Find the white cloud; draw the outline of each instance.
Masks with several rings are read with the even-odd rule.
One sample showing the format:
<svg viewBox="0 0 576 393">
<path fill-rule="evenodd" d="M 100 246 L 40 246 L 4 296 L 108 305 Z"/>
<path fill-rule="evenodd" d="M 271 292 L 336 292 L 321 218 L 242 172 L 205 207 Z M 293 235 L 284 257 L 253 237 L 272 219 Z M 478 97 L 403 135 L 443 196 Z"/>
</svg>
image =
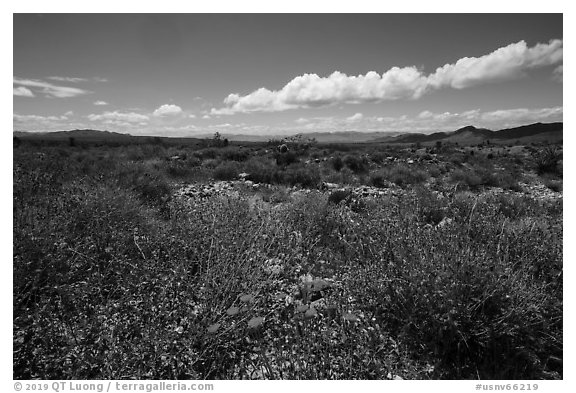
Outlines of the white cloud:
<svg viewBox="0 0 576 393">
<path fill-rule="evenodd" d="M 88 78 L 72 77 L 52 76 L 50 76 L 45 79 L 47 79 L 55 81 L 72 83 L 87 82 L 105 82 L 109 81 L 105 78 L 97 77 Z"/>
<path fill-rule="evenodd" d="M 74 112 L 72 111 L 67 111 L 64 115 L 64 117 L 68 118 L 69 117 L 73 116 L 74 114 Z"/>
<path fill-rule="evenodd" d="M 13 84 L 20 86 L 18 87 L 24 86 L 30 88 L 35 92 L 39 92 L 49 97 L 64 98 L 68 98 L 86 94 L 90 93 L 90 91 L 82 89 L 70 87 L 60 86 L 55 85 L 51 83 L 45 82 L 40 80 L 26 79 L 15 78 L 13 80 Z"/>
<path fill-rule="evenodd" d="M 13 121 L 16 123 L 24 123 L 28 122 L 37 123 L 43 123 L 54 122 L 58 121 L 67 120 L 67 116 L 53 116 L 31 115 L 25 115 L 13 114 Z"/>
<path fill-rule="evenodd" d="M 71 77 L 51 76 L 50 76 L 45 79 L 63 82 L 68 82 L 72 83 L 85 82 L 89 80 L 84 78 Z"/>
<path fill-rule="evenodd" d="M 528 47 L 525 41 L 520 41 L 498 49 L 491 53 L 478 58 L 472 57 L 467 57 L 460 59 L 454 64 L 447 64 L 437 69 L 435 73 L 428 77 L 429 85 L 434 88 L 451 87 L 457 89 L 467 88 L 475 85 L 514 79 L 524 76 L 528 70 L 545 66 L 557 64 L 563 60 L 563 40 L 552 40 L 547 44 L 538 44 L 531 48 Z"/>
<path fill-rule="evenodd" d="M 179 106 L 171 104 L 164 104 L 158 108 L 153 112 L 153 116 L 159 117 L 166 116 L 170 116 L 177 115 L 182 113 L 182 109 Z"/>
<path fill-rule="evenodd" d="M 90 121 L 97 122 L 102 122 L 106 124 L 119 125 L 123 126 L 136 124 L 141 125 L 147 124 L 149 120 L 148 116 L 140 114 L 133 112 L 119 112 L 115 111 L 111 112 L 109 111 L 101 114 L 91 114 L 87 116 Z"/>
<path fill-rule="evenodd" d="M 13 94 L 14 96 L 29 97 L 35 97 L 35 96 L 31 90 L 25 87 L 21 86 L 17 87 L 14 87 L 13 90 Z"/>
<path fill-rule="evenodd" d="M 196 115 L 194 114 L 190 114 L 189 113 L 188 118 L 195 119 L 196 117 Z"/>
<path fill-rule="evenodd" d="M 553 79 L 558 82 L 562 83 L 563 81 L 563 65 L 560 65 L 553 70 Z"/>
<path fill-rule="evenodd" d="M 480 57 L 466 57 L 438 68 L 434 73 L 426 75 L 414 66 L 400 68 L 396 66 L 381 74 L 371 71 L 364 75 L 350 76 L 337 71 L 326 77 L 321 77 L 316 74 L 304 74 L 293 79 L 279 90 L 273 91 L 266 88 L 260 88 L 244 96 L 237 93 L 228 95 L 225 99 L 223 108 L 212 108 L 211 113 L 217 115 L 228 115 L 236 113 L 265 112 L 282 111 L 290 109 L 315 107 L 346 103 L 351 104 L 403 99 L 418 99 L 427 92 L 447 87 L 457 89 L 467 88 L 475 85 L 519 78 L 532 69 L 561 63 L 563 58 L 563 40 L 552 40 L 548 43 L 528 47 L 525 41 L 520 41 L 498 49 L 491 53 Z"/>
<path fill-rule="evenodd" d="M 203 114 L 202 119 L 209 119 L 212 118 L 208 115 L 204 115 Z"/>
<path fill-rule="evenodd" d="M 100 100 L 96 101 L 93 104 L 97 106 L 103 106 L 108 105 L 108 103 L 104 101 Z"/>
<path fill-rule="evenodd" d="M 363 115 L 362 113 L 355 113 L 355 114 L 351 116 L 346 118 L 347 121 L 352 122 L 356 122 L 362 120 L 364 116 Z"/>
</svg>

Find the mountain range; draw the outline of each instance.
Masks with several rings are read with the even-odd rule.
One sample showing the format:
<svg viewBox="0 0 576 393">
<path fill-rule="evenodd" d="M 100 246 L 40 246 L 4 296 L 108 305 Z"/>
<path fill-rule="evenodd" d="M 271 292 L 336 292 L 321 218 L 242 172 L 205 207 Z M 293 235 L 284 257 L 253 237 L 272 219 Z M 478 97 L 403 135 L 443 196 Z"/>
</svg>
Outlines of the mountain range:
<svg viewBox="0 0 576 393">
<path fill-rule="evenodd" d="M 492 141 L 529 143 L 535 141 L 560 141 L 563 137 L 563 121 L 554 123 L 538 123 L 494 131 L 483 128 L 477 128 L 470 125 L 451 132 L 437 132 L 429 134 L 419 133 L 384 132 L 370 132 L 348 131 L 329 133 L 331 132 L 317 132 L 298 134 L 305 138 L 313 138 L 320 143 L 369 143 L 402 144 L 448 142 L 463 144 L 478 144 L 488 140 Z M 36 132 L 14 131 L 13 136 L 25 139 L 67 139 L 71 137 L 80 140 L 120 141 L 139 140 L 152 137 L 134 136 L 130 134 L 87 129 L 79 130 L 48 132 Z M 266 142 L 270 140 L 279 140 L 286 136 L 222 134 L 221 137 L 230 141 L 245 142 Z M 162 137 L 162 139 L 178 140 L 185 139 L 211 139 L 213 134 L 207 134 L 188 138 L 170 138 Z"/>
</svg>

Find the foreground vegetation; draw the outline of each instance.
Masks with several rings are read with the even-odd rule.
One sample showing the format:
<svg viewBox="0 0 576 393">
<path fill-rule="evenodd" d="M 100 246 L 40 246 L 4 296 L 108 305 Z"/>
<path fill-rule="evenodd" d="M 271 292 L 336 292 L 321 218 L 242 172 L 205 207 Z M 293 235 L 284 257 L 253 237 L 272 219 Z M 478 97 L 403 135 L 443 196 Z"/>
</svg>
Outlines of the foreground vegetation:
<svg viewBox="0 0 576 393">
<path fill-rule="evenodd" d="M 14 289 L 14 378 L 70 379 L 277 378 L 292 379 L 466 379 L 562 379 L 562 198 L 540 199 L 521 192 L 530 181 L 546 184 L 551 193 L 560 191 L 562 182 L 559 149 L 529 146 L 516 155 L 511 147 L 457 149 L 453 147 L 368 148 L 291 146 L 290 153 L 278 154 L 270 146 L 205 148 L 152 145 L 107 147 L 38 147 L 23 145 L 14 150 Z M 238 194 L 195 199 L 172 196 L 181 183 L 236 179 L 244 171 L 249 181 L 269 185 L 259 191 L 247 186 Z M 351 199 L 320 190 L 323 181 L 348 186 L 368 185 L 401 191 L 376 198 Z M 493 187 L 510 192 L 485 192 Z"/>
</svg>

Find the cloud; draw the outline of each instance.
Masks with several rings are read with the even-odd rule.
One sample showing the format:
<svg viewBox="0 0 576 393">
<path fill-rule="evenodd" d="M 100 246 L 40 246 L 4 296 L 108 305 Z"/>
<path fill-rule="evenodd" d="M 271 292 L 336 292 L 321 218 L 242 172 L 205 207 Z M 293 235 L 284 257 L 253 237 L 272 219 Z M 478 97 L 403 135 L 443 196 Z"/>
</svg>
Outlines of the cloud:
<svg viewBox="0 0 576 393">
<path fill-rule="evenodd" d="M 42 93 L 46 96 L 51 97 L 62 98 L 66 98 L 75 97 L 80 95 L 89 94 L 90 91 L 82 89 L 70 87 L 60 86 L 55 85 L 51 83 L 45 82 L 40 80 L 28 79 L 22 79 L 14 77 L 13 80 L 13 84 L 20 86 L 18 87 L 24 86 L 32 89 L 33 91 Z"/>
<path fill-rule="evenodd" d="M 104 101 L 100 100 L 96 101 L 93 104 L 97 106 L 103 106 L 108 105 L 108 103 Z"/>
<path fill-rule="evenodd" d="M 126 126 L 129 125 L 144 125 L 148 123 L 149 117 L 145 115 L 140 114 L 133 112 L 120 112 L 114 111 L 112 112 L 108 111 L 101 114 L 91 114 L 86 117 L 91 121 L 96 122 L 102 122 L 106 124 Z"/>
<path fill-rule="evenodd" d="M 13 114 L 13 121 L 16 123 L 44 123 L 55 122 L 65 120 L 68 118 L 64 115 L 60 116 L 53 116 L 31 115 L 25 115 Z"/>
<path fill-rule="evenodd" d="M 563 60 L 563 40 L 552 40 L 547 44 L 538 44 L 531 48 L 528 47 L 525 41 L 520 41 L 498 49 L 491 53 L 478 58 L 472 57 L 467 57 L 460 59 L 454 64 L 447 64 L 437 69 L 435 73 L 428 77 L 428 84 L 434 88 L 449 87 L 457 89 L 461 89 L 481 84 L 496 82 L 519 78 L 525 75 L 528 70 L 556 64 Z"/>
<path fill-rule="evenodd" d="M 29 97 L 35 97 L 35 96 L 31 90 L 25 87 L 21 86 L 17 87 L 14 87 L 13 90 L 13 94 L 14 96 Z"/>
<path fill-rule="evenodd" d="M 560 65 L 553 70 L 553 79 L 558 82 L 562 83 L 563 81 L 563 65 Z"/>
<path fill-rule="evenodd" d="M 451 64 L 447 64 L 436 69 L 434 73 L 427 75 L 414 66 L 404 67 L 393 67 L 381 74 L 371 71 L 364 75 L 350 76 L 337 71 L 326 77 L 321 77 L 316 74 L 304 74 L 293 79 L 280 89 L 275 91 L 262 87 L 244 96 L 237 93 L 229 94 L 224 100 L 224 108 L 212 108 L 211 115 L 228 115 L 236 113 L 265 112 L 281 111 L 299 108 L 308 108 L 341 104 L 353 104 L 404 99 L 417 99 L 429 92 L 444 88 L 461 89 L 477 85 L 515 79 L 525 76 L 529 70 L 561 63 L 563 59 L 563 40 L 552 40 L 548 43 L 541 43 L 529 48 L 524 40 L 498 49 L 482 57 L 464 57 Z"/>
<path fill-rule="evenodd" d="M 351 122 L 355 122 L 359 121 L 363 119 L 363 114 L 361 113 L 355 113 L 355 114 L 351 116 L 346 118 L 347 121 Z"/>
<path fill-rule="evenodd" d="M 153 112 L 153 116 L 160 117 L 165 116 L 169 116 L 178 115 L 182 113 L 182 108 L 176 105 L 170 104 L 164 104 L 158 108 Z"/>
<path fill-rule="evenodd" d="M 45 79 L 62 82 L 76 83 L 83 82 L 106 82 L 109 81 L 105 78 L 97 77 L 88 78 L 70 77 L 54 76 L 50 76 Z"/>
<path fill-rule="evenodd" d="M 85 82 L 89 80 L 85 78 L 70 77 L 50 76 L 45 79 L 47 79 L 62 82 L 68 82 L 72 83 Z"/>
</svg>

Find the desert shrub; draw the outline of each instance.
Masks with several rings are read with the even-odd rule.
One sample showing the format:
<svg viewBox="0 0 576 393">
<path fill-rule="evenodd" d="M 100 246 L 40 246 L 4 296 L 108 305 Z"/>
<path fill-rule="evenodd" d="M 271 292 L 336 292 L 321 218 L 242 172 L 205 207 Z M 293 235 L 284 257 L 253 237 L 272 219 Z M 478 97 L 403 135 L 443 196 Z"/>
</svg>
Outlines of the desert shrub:
<svg viewBox="0 0 576 393">
<path fill-rule="evenodd" d="M 135 182 L 134 189 L 145 202 L 154 206 L 163 206 L 169 198 L 172 190 L 168 182 L 162 177 L 158 175 L 145 173 L 137 178 Z"/>
<path fill-rule="evenodd" d="M 558 172 L 558 164 L 562 157 L 562 154 L 558 148 L 554 146 L 550 146 L 543 149 L 536 154 L 535 159 L 536 170 L 539 175 L 547 173 L 551 173 L 553 174 Z"/>
<path fill-rule="evenodd" d="M 549 178 L 544 179 L 544 183 L 547 187 L 553 191 L 557 192 L 561 192 L 563 188 L 563 184 L 562 180 L 553 179 Z"/>
<path fill-rule="evenodd" d="M 352 194 L 351 190 L 336 190 L 332 192 L 331 192 L 328 198 L 328 203 L 331 204 L 337 205 L 341 202 L 351 198 Z"/>
<path fill-rule="evenodd" d="M 292 186 L 297 185 L 306 188 L 313 188 L 318 186 L 321 180 L 320 173 L 316 167 L 299 167 L 295 168 L 287 168 L 286 171 L 280 174 L 281 178 L 281 182 Z"/>
<path fill-rule="evenodd" d="M 389 183 L 388 178 L 389 175 L 388 171 L 384 170 L 377 170 L 379 171 L 372 172 L 370 175 L 369 180 L 369 184 L 375 187 L 383 188 L 388 187 Z"/>
<path fill-rule="evenodd" d="M 225 148 L 220 151 L 220 155 L 223 160 L 236 161 L 243 162 L 241 161 L 246 161 L 249 157 L 249 152 L 245 150 L 243 150 L 239 148 L 238 148 L 229 147 Z"/>
<path fill-rule="evenodd" d="M 206 148 L 195 151 L 194 154 L 195 156 L 202 160 L 212 159 L 216 159 L 218 157 L 219 153 L 219 149 L 213 148 Z"/>
<path fill-rule="evenodd" d="M 234 180 L 238 178 L 238 174 L 241 173 L 241 169 L 237 163 L 233 162 L 226 161 L 219 164 L 214 170 L 213 175 L 215 179 L 220 180 Z"/>
<path fill-rule="evenodd" d="M 369 171 L 369 163 L 367 158 L 363 156 L 359 157 L 355 155 L 346 155 L 343 160 L 344 164 L 351 170 L 355 173 L 360 173 Z"/>
<path fill-rule="evenodd" d="M 387 156 L 384 152 L 380 152 L 378 151 L 371 154 L 370 153 L 370 157 L 373 162 L 377 164 L 381 164 L 386 161 Z"/>
<path fill-rule="evenodd" d="M 439 177 L 444 173 L 443 168 L 442 168 L 438 165 L 430 164 L 432 165 L 427 166 L 427 170 L 430 177 L 438 178 Z"/>
<path fill-rule="evenodd" d="M 418 169 L 415 167 L 409 167 L 405 165 L 397 165 L 387 170 L 387 176 L 389 180 L 399 186 L 403 186 L 411 184 L 417 184 L 425 181 L 428 179 L 428 175 L 425 171 Z"/>
<path fill-rule="evenodd" d="M 287 151 L 289 152 L 281 153 L 276 152 L 275 157 L 277 166 L 280 166 L 285 167 L 291 164 L 297 163 L 299 161 L 298 158 L 298 153 L 293 151 Z"/>
<path fill-rule="evenodd" d="M 457 183 L 463 184 L 472 189 L 476 189 L 484 183 L 481 177 L 473 171 L 467 170 L 455 169 L 450 176 L 451 181 Z"/>
<path fill-rule="evenodd" d="M 254 182 L 259 183 L 265 183 L 272 184 L 274 179 L 275 173 L 276 171 L 271 162 L 266 160 L 251 159 L 246 162 L 245 167 L 245 171 L 248 175 L 247 179 Z"/>
<path fill-rule="evenodd" d="M 190 172 L 190 166 L 186 162 L 182 161 L 171 161 L 166 164 L 166 173 L 170 176 L 176 178 L 182 178 L 188 176 Z"/>
<path fill-rule="evenodd" d="M 214 169 L 220 165 L 221 163 L 222 162 L 218 159 L 207 159 L 202 162 L 202 167 L 208 168 L 210 169 Z"/>
<path fill-rule="evenodd" d="M 338 155 L 330 159 L 330 164 L 333 169 L 338 172 L 344 167 L 344 162 L 340 156 Z"/>
</svg>

